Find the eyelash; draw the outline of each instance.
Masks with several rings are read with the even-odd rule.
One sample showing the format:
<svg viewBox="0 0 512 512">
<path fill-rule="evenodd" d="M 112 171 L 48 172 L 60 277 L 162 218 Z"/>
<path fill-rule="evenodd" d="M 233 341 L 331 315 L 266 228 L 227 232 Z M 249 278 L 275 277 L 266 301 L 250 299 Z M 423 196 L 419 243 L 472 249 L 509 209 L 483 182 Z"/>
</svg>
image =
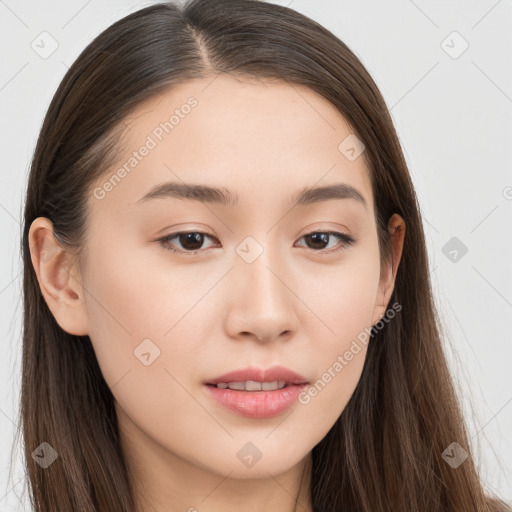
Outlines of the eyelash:
<svg viewBox="0 0 512 512">
<path fill-rule="evenodd" d="M 325 254 L 331 254 L 339 252 L 354 244 L 358 240 L 353 237 L 344 233 L 333 231 L 313 231 L 302 236 L 301 239 L 307 236 L 310 236 L 314 234 L 325 234 L 334 236 L 343 242 L 335 249 L 326 250 L 322 249 L 312 251 Z M 170 240 L 171 240 L 181 235 L 192 234 L 199 234 L 217 240 L 214 236 L 202 231 L 179 231 L 171 234 L 157 240 L 161 244 L 163 248 L 173 253 L 180 254 L 185 254 L 188 256 L 194 255 L 203 250 L 199 249 L 194 251 L 189 251 L 177 250 L 170 245 Z"/>
</svg>

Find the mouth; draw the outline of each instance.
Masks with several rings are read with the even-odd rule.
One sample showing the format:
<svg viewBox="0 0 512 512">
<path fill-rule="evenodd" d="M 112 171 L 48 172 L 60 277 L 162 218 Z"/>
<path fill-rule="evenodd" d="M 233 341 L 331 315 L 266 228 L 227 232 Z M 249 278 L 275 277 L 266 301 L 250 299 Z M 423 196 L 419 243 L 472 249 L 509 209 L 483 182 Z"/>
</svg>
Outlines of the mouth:
<svg viewBox="0 0 512 512">
<path fill-rule="evenodd" d="M 232 413 L 248 418 L 262 420 L 276 417 L 294 405 L 308 383 L 297 383 L 282 381 L 261 382 L 257 381 L 231 381 L 233 382 L 204 383 L 205 393 L 218 404 Z"/>
<path fill-rule="evenodd" d="M 283 366 L 277 366 L 265 369 L 254 367 L 245 368 L 229 372 L 203 383 L 206 394 L 218 404 L 236 414 L 255 419 L 263 419 L 275 417 L 294 405 L 302 391 L 309 383 L 303 376 Z"/>
</svg>

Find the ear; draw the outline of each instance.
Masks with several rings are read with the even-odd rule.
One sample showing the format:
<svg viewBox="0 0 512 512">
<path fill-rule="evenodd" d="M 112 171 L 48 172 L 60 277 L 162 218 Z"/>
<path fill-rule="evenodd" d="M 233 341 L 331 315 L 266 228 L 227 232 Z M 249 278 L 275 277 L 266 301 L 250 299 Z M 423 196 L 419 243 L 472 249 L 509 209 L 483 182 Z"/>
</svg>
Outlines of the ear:
<svg viewBox="0 0 512 512">
<path fill-rule="evenodd" d="M 405 234 L 405 223 L 401 216 L 397 214 L 393 214 L 388 223 L 388 230 L 390 234 L 392 246 L 392 260 L 390 264 L 381 268 L 381 272 L 378 292 L 372 320 L 372 325 L 374 325 L 384 316 L 394 288 L 395 280 L 402 253 Z"/>
<path fill-rule="evenodd" d="M 54 236 L 52 223 L 48 218 L 38 217 L 32 223 L 29 231 L 28 238 L 32 264 L 36 274 L 42 294 L 48 306 L 60 327 L 69 334 L 78 335 L 87 335 L 89 331 L 83 291 L 80 278 L 75 268 L 72 267 L 72 256 L 65 251 Z"/>
</svg>

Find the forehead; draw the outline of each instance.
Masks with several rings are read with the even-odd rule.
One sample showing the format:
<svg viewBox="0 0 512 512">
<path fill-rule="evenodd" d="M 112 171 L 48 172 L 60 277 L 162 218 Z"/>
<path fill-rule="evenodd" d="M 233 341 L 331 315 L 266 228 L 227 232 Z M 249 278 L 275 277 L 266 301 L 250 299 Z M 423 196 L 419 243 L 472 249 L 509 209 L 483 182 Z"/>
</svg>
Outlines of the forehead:
<svg viewBox="0 0 512 512">
<path fill-rule="evenodd" d="M 118 208 L 132 208 L 155 186 L 171 181 L 192 183 L 228 189 L 236 195 L 238 207 L 246 203 L 257 205 L 262 199 L 279 202 L 291 202 L 304 187 L 315 187 L 344 183 L 358 190 L 366 201 L 370 215 L 373 209 L 371 186 L 363 152 L 359 158 L 347 158 L 346 146 L 351 144 L 355 136 L 348 122 L 329 101 L 307 87 L 274 80 L 259 80 L 220 75 L 208 79 L 194 80 L 177 85 L 140 105 L 132 114 L 123 120 L 126 128 L 123 143 L 116 162 L 97 183 L 101 187 L 110 182 L 103 206 L 109 205 Z"/>
</svg>

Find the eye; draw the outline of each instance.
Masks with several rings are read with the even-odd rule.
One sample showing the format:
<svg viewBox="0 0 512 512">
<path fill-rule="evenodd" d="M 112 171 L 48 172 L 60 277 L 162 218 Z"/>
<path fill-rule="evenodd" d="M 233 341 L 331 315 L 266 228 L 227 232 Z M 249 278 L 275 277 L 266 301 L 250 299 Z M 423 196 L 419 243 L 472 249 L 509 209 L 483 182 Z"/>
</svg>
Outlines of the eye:
<svg viewBox="0 0 512 512">
<path fill-rule="evenodd" d="M 211 235 L 198 231 L 192 231 L 188 232 L 177 232 L 164 237 L 158 240 L 164 248 L 174 253 L 183 253 L 192 255 L 198 252 L 202 245 L 205 237 L 217 239 Z M 183 246 L 185 250 L 175 249 L 172 245 L 171 241 L 175 239 Z"/>
<path fill-rule="evenodd" d="M 206 237 L 218 241 L 217 238 L 204 232 L 196 231 L 189 232 L 177 232 L 156 240 L 166 249 L 174 253 L 193 255 L 200 251 Z M 313 247 L 308 247 L 315 250 L 315 252 L 320 252 L 329 254 L 338 252 L 355 243 L 356 239 L 351 236 L 344 233 L 333 231 L 318 231 L 307 234 L 302 237 L 312 243 Z M 326 251 L 324 245 L 328 246 L 330 237 L 338 238 L 338 247 Z M 176 249 L 173 245 L 173 239 L 180 243 L 183 249 Z"/>
<path fill-rule="evenodd" d="M 301 239 L 303 238 L 309 241 L 314 245 L 309 248 L 320 249 L 314 252 L 320 252 L 330 254 L 338 252 L 355 243 L 356 239 L 351 236 L 344 233 L 333 231 L 329 231 L 325 232 L 321 231 L 317 231 L 304 235 Z M 325 244 L 329 245 L 329 237 L 334 237 L 338 239 L 338 247 L 326 251 L 324 245 Z"/>
</svg>

